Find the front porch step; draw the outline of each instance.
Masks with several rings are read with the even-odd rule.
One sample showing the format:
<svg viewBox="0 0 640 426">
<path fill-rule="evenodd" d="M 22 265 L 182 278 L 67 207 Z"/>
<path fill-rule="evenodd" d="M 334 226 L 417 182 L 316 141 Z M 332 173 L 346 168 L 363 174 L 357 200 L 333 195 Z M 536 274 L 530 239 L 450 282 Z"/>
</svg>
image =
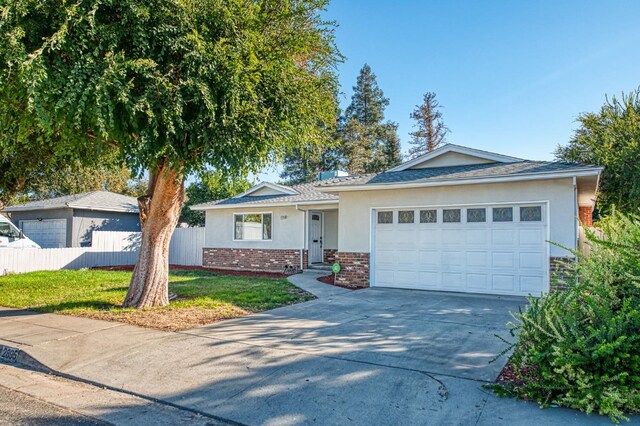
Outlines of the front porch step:
<svg viewBox="0 0 640 426">
<path fill-rule="evenodd" d="M 307 269 L 310 270 L 320 271 L 324 271 L 331 272 L 332 270 L 332 265 L 328 264 L 323 264 L 317 263 L 319 264 L 310 264 Z"/>
</svg>

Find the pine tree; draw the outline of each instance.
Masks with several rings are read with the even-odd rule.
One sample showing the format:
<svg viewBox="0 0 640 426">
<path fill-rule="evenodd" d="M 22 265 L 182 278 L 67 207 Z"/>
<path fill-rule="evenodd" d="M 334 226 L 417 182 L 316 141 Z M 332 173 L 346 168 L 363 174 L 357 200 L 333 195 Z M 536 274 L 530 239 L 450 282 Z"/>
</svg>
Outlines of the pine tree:
<svg viewBox="0 0 640 426">
<path fill-rule="evenodd" d="M 400 144 L 397 132 L 397 124 L 390 121 L 384 122 L 384 110 L 389 105 L 389 101 L 377 84 L 376 77 L 369 65 L 365 64 L 359 74 L 350 105 L 346 109 L 341 121 L 340 134 L 343 140 L 346 164 L 348 171 L 352 174 L 378 172 L 383 171 L 400 163 Z"/>
<path fill-rule="evenodd" d="M 416 130 L 410 133 L 413 139 L 409 142 L 414 146 L 410 148 L 409 153 L 410 158 L 415 158 L 426 153 L 431 152 L 446 141 L 446 136 L 449 130 L 444 124 L 442 120 L 441 106 L 436 99 L 436 94 L 432 92 L 427 92 L 424 96 L 422 105 L 417 105 L 415 110 L 411 113 L 410 117 L 416 121 Z"/>
<path fill-rule="evenodd" d="M 343 156 L 339 145 L 333 144 L 319 151 L 307 146 L 294 149 L 285 155 L 283 163 L 283 169 L 280 175 L 283 184 L 288 185 L 293 185 L 312 182 L 317 180 L 318 173 L 325 171 L 342 170 L 343 162 Z"/>
</svg>

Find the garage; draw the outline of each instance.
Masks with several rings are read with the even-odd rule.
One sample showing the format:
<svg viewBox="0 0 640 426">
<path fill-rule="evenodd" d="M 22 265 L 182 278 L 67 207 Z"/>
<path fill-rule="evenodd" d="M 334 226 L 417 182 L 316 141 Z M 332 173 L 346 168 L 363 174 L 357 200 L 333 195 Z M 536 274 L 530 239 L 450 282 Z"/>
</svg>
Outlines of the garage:
<svg viewBox="0 0 640 426">
<path fill-rule="evenodd" d="M 524 296 L 529 294 L 538 295 L 548 290 L 548 223 L 546 203 L 523 204 L 509 204 L 452 206 L 430 206 L 411 208 L 374 209 L 372 252 L 372 286 L 386 287 Z"/>
<path fill-rule="evenodd" d="M 44 219 L 42 220 L 20 220 L 20 228 L 26 236 L 43 248 L 57 248 L 66 247 L 66 237 L 67 219 Z"/>
</svg>

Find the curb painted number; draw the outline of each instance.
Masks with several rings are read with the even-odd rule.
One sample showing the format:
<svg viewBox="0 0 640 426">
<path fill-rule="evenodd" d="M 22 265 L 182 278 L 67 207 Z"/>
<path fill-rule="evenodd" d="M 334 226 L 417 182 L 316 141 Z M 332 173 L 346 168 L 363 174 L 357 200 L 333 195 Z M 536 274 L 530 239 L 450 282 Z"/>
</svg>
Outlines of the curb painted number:
<svg viewBox="0 0 640 426">
<path fill-rule="evenodd" d="M 2 345 L 0 345 L 0 360 L 5 361 L 11 363 L 13 363 L 17 362 L 17 359 L 19 351 L 18 349 Z"/>
</svg>

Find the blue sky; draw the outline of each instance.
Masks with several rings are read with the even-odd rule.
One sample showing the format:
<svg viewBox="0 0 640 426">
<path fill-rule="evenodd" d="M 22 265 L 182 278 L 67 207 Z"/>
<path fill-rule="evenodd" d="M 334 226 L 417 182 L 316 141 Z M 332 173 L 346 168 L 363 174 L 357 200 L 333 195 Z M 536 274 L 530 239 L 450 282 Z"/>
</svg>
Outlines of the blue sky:
<svg viewBox="0 0 640 426">
<path fill-rule="evenodd" d="M 407 152 L 413 123 L 409 115 L 426 91 L 433 91 L 442 105 L 445 124 L 450 128 L 449 142 L 530 159 L 551 160 L 556 146 L 567 142 L 577 125 L 575 121 L 580 112 L 597 111 L 608 95 L 615 95 L 640 87 L 640 0 L 594 1 L 490 1 L 333 0 L 325 16 L 339 23 L 336 33 L 338 47 L 347 60 L 339 66 L 343 108 L 348 105 L 359 70 L 365 62 L 372 67 L 381 88 L 390 101 L 385 117 L 398 123 L 403 152 Z M 277 172 L 272 168 L 261 174 L 260 179 L 278 180 Z"/>
</svg>

